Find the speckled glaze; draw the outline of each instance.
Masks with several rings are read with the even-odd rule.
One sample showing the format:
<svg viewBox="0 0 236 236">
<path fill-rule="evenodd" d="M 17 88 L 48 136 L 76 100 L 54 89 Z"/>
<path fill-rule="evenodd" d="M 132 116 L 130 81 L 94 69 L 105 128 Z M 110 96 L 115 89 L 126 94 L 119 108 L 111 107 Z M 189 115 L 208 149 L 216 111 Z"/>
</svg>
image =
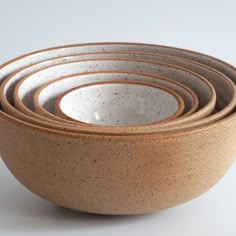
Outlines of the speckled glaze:
<svg viewBox="0 0 236 236">
<path fill-rule="evenodd" d="M 171 59 L 175 65 L 177 64 L 185 68 L 188 68 L 203 75 L 207 75 L 207 77 L 211 82 L 216 80 L 219 86 L 215 90 L 219 92 L 226 88 L 230 90 L 222 96 L 218 96 L 217 104 L 217 108 L 220 112 L 211 116 L 206 119 L 199 120 L 199 122 L 195 122 L 195 125 L 200 125 L 207 124 L 220 119 L 229 114 L 230 114 L 235 106 L 235 88 L 229 78 L 223 74 L 207 66 L 194 62 L 184 59 L 171 56 L 151 54 L 150 56 L 154 58 L 157 57 L 161 60 L 171 63 Z M 113 51 L 118 48 L 121 50 L 128 51 L 126 50 L 132 51 L 131 48 L 140 48 L 140 51 L 149 51 L 162 53 L 166 54 L 168 51 L 171 55 L 184 57 L 190 59 L 193 57 L 196 57 L 196 61 L 201 62 L 201 57 L 204 63 L 207 57 L 210 61 L 211 58 L 205 55 L 185 50 L 154 45 L 133 44 L 117 43 L 112 44 L 106 43 L 100 43 L 102 44 L 88 45 L 83 45 L 73 46 L 61 49 L 58 49 L 60 52 L 63 51 L 62 56 L 68 49 L 68 52 L 74 51 L 72 54 L 78 53 L 83 47 L 88 48 L 86 47 L 93 48 L 102 47 L 103 51 L 108 50 L 112 48 Z M 4 96 L 7 92 L 10 98 L 10 94 L 4 89 L 2 89 L 3 93 L 0 94 L 0 97 L 2 94 L 2 99 L 3 107 L 5 107 L 7 112 L 12 112 L 9 114 L 17 113 L 18 117 L 25 120 L 49 127 L 54 127 L 45 122 L 41 122 L 36 119 L 33 119 L 18 112 L 11 106 Z M 44 56 L 44 52 L 40 52 L 37 59 L 42 58 L 40 59 L 50 57 L 46 54 L 50 51 L 51 56 L 57 52 L 57 49 L 52 49 L 47 51 Z M 9 92 L 14 86 L 14 82 L 10 85 L 5 86 L 7 82 L 2 86 L 8 87 Z M 47 62 L 42 62 L 44 63 L 39 63 L 41 67 L 47 66 Z M 136 53 L 130 53 L 135 57 L 139 57 L 140 52 L 137 56 Z M 66 128 L 59 126 L 56 127 L 63 130 Z M 64 58 L 65 62 L 69 58 L 71 61 L 71 57 Z M 21 75 L 27 72 L 23 71 Z M 178 128 L 182 127 L 178 124 Z M 126 53 L 127 52 L 123 52 L 119 54 Z M 34 56 L 30 55 L 29 57 Z M 70 128 L 67 130 L 71 130 Z"/>
<path fill-rule="evenodd" d="M 65 57 L 57 58 L 53 60 L 45 61 L 42 63 L 37 64 L 27 69 L 29 74 L 34 70 L 63 62 L 69 61 L 82 60 L 101 58 L 126 58 L 146 60 L 154 61 L 159 62 L 164 62 L 170 64 L 177 65 L 187 69 L 190 69 L 204 76 L 212 83 L 218 93 L 222 90 L 222 86 L 227 88 L 228 87 L 229 91 L 232 90 L 230 87 L 232 87 L 232 83 L 227 77 L 211 68 L 201 64 L 180 58 L 178 58 L 171 56 L 137 52 L 139 53 L 122 52 L 118 52 L 114 53 L 110 52 L 104 52 L 100 53 L 93 54 L 95 53 L 75 55 L 72 57 Z M 230 95 L 232 99 L 232 92 L 226 96 L 226 100 L 229 100 Z M 124 49 L 129 45 L 122 45 L 121 43 L 120 47 Z M 12 86 L 10 87 L 14 87 L 13 84 L 15 82 L 11 82 Z M 13 77 L 11 81 L 14 81 Z M 10 97 L 11 93 L 9 93 L 9 97 Z M 12 98 L 7 98 L 11 100 Z M 118 45 L 114 45 L 114 47 L 116 46 Z M 23 72 L 20 73 L 23 74 Z"/>
<path fill-rule="evenodd" d="M 34 95 L 34 108 L 35 112 L 44 116 L 50 118 L 54 120 L 63 122 L 74 123 L 74 122 L 70 120 L 66 120 L 54 115 L 54 111 L 55 103 L 56 98 L 60 96 L 67 91 L 76 87 L 89 83 L 101 81 L 108 81 L 110 80 L 115 81 L 124 79 L 128 81 L 147 82 L 153 84 L 157 84 L 165 87 L 179 94 L 183 98 L 185 106 L 184 113 L 181 117 L 190 116 L 189 120 L 197 119 L 193 113 L 197 111 L 198 105 L 198 99 L 195 93 L 187 87 L 177 82 L 163 77 L 157 76 L 141 73 L 130 73 L 119 71 L 114 71 L 112 72 L 104 72 L 90 73 L 78 74 L 71 76 L 54 80 L 44 85 L 37 90 Z"/>
<path fill-rule="evenodd" d="M 193 72 L 181 68 L 166 64 L 145 61 L 129 60 L 111 59 L 104 60 L 95 59 L 97 60 L 84 61 L 80 61 L 65 63 L 47 68 L 31 74 L 20 81 L 17 85 L 14 91 L 14 104 L 19 110 L 28 115 L 54 124 L 56 122 L 41 116 L 33 112 L 33 97 L 36 90 L 45 83 L 59 77 L 79 73 L 90 71 L 115 70 L 121 70 L 134 72 L 137 71 L 141 71 L 153 74 L 170 77 L 174 80 L 178 80 L 187 86 L 195 92 L 199 99 L 199 106 L 202 108 L 201 111 L 195 113 L 195 116 L 205 117 L 212 113 L 215 107 L 216 95 L 213 86 L 204 78 Z M 126 127 L 125 128 L 113 126 L 112 127 L 106 126 L 92 127 L 82 124 L 74 126 L 62 123 L 63 129 L 67 126 L 69 130 L 80 131 L 83 129 L 93 132 L 128 133 L 147 132 L 149 129 L 152 133 L 154 128 L 158 129 L 166 126 L 181 124 L 189 122 L 188 117 L 185 118 L 171 121 L 167 123 L 160 123 L 148 126 Z"/>
<path fill-rule="evenodd" d="M 30 110 L 33 111 L 33 96 L 35 92 L 39 87 L 52 80 L 64 76 L 72 75 L 78 73 L 90 72 L 103 70 L 108 71 L 114 71 L 143 72 L 166 77 L 177 81 L 187 86 L 195 92 L 199 100 L 199 106 L 209 115 L 212 111 L 215 105 L 216 95 L 213 86 L 203 77 L 190 71 L 174 66 L 162 63 L 143 61 L 114 59 L 110 60 L 97 59 L 95 60 L 87 60 L 64 63 L 46 68 L 27 76 L 18 83 L 13 94 L 15 105 L 21 111 L 26 113 Z M 30 111 L 29 114 L 33 115 Z"/>
<path fill-rule="evenodd" d="M 102 51 L 122 51 L 127 52 L 134 51 L 166 54 L 170 57 L 174 56 L 181 64 L 181 61 L 188 62 L 190 67 L 196 62 L 209 65 L 210 66 L 202 66 L 221 76 L 221 80 L 225 80 L 229 76 L 233 76 L 233 67 L 226 65 L 219 60 L 206 55 L 186 50 L 170 47 L 156 45 L 152 45 L 132 43 L 96 43 L 94 44 L 71 45 L 63 47 L 53 48 L 29 54 L 23 56 L 15 59 L 3 65 L 1 72 L 1 79 L 5 77 L 15 70 L 18 70 L 37 62 L 51 58 L 54 58 L 60 56 L 74 55 L 80 53 L 86 53 Z M 51 124 L 45 121 L 37 120 L 18 111 L 11 106 L 5 96 L 10 96 L 10 92 L 14 87 L 15 83 L 11 84 L 8 83 L 10 79 L 8 79 L 1 85 L 2 93 L 0 93 L 2 105 L 9 114 L 15 115 L 25 121 L 61 130 L 68 130 L 73 131 L 75 130 L 55 124 Z M 209 117 L 190 124 L 174 127 L 163 128 L 162 130 L 178 129 L 205 125 L 218 120 L 229 114 L 235 108 L 235 87 L 233 87 L 234 94 L 230 99 L 230 103 L 225 107 L 221 107 L 219 104 L 219 99 L 221 102 L 227 100 L 227 95 L 218 96 L 217 109 L 219 112 Z M 213 69 L 217 69 L 222 72 L 227 74 L 225 75 Z M 27 72 L 24 70 L 21 75 Z M 196 67 L 191 70 L 196 71 Z M 195 60 L 193 62 L 189 60 Z M 85 132 L 83 129 L 81 132 Z M 44 61 L 41 66 L 45 63 Z"/>
<path fill-rule="evenodd" d="M 218 69 L 223 72 L 226 71 L 225 67 L 221 65 L 221 61 L 203 54 L 181 49 L 156 45 L 139 44 L 131 43 L 94 43 L 96 44 L 76 45 L 72 45 L 64 47 L 54 48 L 30 54 L 23 56 L 3 65 L 6 69 L 2 73 L 2 77 L 8 75 L 15 68 L 22 68 L 36 62 L 38 62 L 44 59 L 53 58 L 60 56 L 73 55 L 79 53 L 85 53 L 103 51 L 119 51 L 128 52 L 132 51 L 147 52 L 151 52 L 153 57 L 158 56 L 156 53 L 169 54 L 164 56 L 163 61 L 170 59 L 174 60 L 175 57 L 175 63 L 183 67 L 187 67 L 192 70 L 201 74 L 207 74 L 208 78 L 213 81 L 216 77 L 218 81 L 223 83 L 224 80 L 228 80 L 228 84 L 233 92 L 225 93 L 217 98 L 217 109 L 219 112 L 209 117 L 187 125 L 187 127 L 204 125 L 219 120 L 232 112 L 235 106 L 235 88 L 227 76 L 215 70 Z M 8 97 L 12 94 L 9 91 L 14 88 L 14 82 L 10 85 L 6 79 L 2 86 L 2 93 L 0 93 L 3 106 L 9 114 L 14 114 L 18 117 L 24 120 L 48 127 L 54 127 L 60 130 L 68 130 L 73 131 L 72 129 L 59 126 L 61 125 L 52 125 L 45 121 L 41 121 L 25 115 L 19 112 L 12 107 L 6 99 L 6 93 Z M 186 128 L 185 124 L 171 127 L 169 129 L 182 128 Z M 222 91 L 224 86 L 219 86 L 217 91 Z M 47 62 L 42 62 L 40 66 L 47 66 Z M 228 69 L 229 77 L 232 73 L 231 67 Z M 204 63 L 213 67 L 213 68 L 203 65 Z M 20 74 L 26 73 L 26 70 Z M 205 68 L 202 72 L 201 68 Z M 189 61 L 193 59 L 196 61 Z"/>
<path fill-rule="evenodd" d="M 233 110 L 228 110 L 227 117 L 219 118 L 217 114 L 222 114 L 225 107 L 221 104 L 226 104 L 228 93 L 218 95 L 217 109 L 218 113 L 208 118 L 179 127 L 171 128 L 157 132 L 126 134 L 118 135 L 91 133 L 83 131 L 79 132 L 63 132 L 61 126 L 56 124 L 52 125 L 46 122 L 37 120 L 15 110 L 9 105 L 8 109 L 14 111 L 24 119 L 22 121 L 0 110 L 0 153 L 3 160 L 9 169 L 20 182 L 31 191 L 48 200 L 64 207 L 82 211 L 103 214 L 140 214 L 175 206 L 195 198 L 210 188 L 219 181 L 231 165 L 236 155 L 235 141 L 236 137 L 236 113 L 228 114 Z M 236 69 L 232 66 L 219 60 L 206 55 L 185 50 L 155 45 L 129 44 L 104 44 L 69 46 L 40 52 L 19 58 L 4 65 L 0 69 L 0 80 L 2 80 L 13 71 L 43 59 L 59 55 L 75 54 L 82 51 L 81 47 L 85 52 L 97 50 L 121 50 L 121 45 L 126 50 L 139 50 L 148 52 L 168 54 L 185 58 L 205 64 L 222 72 L 236 83 Z M 235 96 L 233 92 L 232 101 L 226 107 L 230 106 L 234 109 Z M 4 97 L 1 92 L 0 96 Z"/>
<path fill-rule="evenodd" d="M 161 122 L 177 118 L 184 113 L 184 101 L 179 95 L 168 89 L 159 85 L 155 85 L 147 83 L 139 82 L 115 81 L 109 81 L 105 82 L 100 82 L 83 85 L 70 90 L 58 97 L 55 107 L 55 114 L 66 119 L 98 125 L 113 126 L 128 126 L 147 125 L 153 123 Z"/>
</svg>

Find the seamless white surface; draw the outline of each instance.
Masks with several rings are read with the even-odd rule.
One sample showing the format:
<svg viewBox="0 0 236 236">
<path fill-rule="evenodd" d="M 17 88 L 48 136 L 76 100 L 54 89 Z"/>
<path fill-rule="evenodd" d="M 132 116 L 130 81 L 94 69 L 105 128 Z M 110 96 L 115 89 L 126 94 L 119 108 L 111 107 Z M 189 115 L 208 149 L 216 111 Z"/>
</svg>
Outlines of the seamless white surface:
<svg viewBox="0 0 236 236">
<path fill-rule="evenodd" d="M 127 41 L 153 43 L 175 46 L 203 52 L 222 59 L 236 65 L 236 16 L 235 12 L 236 4 L 234 0 L 217 1 L 213 0 L 202 1 L 172 0 L 147 0 L 143 1 L 131 0 L 101 0 L 97 1 L 91 0 L 42 0 L 38 1 L 24 0 L 0 0 L 0 63 L 25 53 L 43 48 L 59 45 L 75 43 L 102 41 Z M 186 236 L 236 236 L 236 162 L 223 179 L 208 192 L 196 199 L 181 206 L 152 214 L 140 216 L 119 217 L 99 216 L 75 212 L 60 208 L 34 195 L 24 188 L 10 173 L 0 160 L 0 236 L 15 235 L 114 235 L 135 235 Z"/>
</svg>

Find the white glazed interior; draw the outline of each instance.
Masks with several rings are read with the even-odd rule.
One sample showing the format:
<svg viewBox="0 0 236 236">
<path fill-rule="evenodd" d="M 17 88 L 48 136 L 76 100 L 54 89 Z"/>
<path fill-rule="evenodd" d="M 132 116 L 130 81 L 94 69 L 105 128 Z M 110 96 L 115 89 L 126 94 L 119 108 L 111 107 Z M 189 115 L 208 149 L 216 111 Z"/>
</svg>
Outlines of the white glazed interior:
<svg viewBox="0 0 236 236">
<path fill-rule="evenodd" d="M 119 48 L 120 52 L 117 54 L 109 52 L 104 53 L 104 52 L 97 54 L 87 54 L 77 55 L 59 58 L 52 60 L 46 61 L 37 65 L 33 65 L 31 69 L 29 68 L 27 74 L 35 70 L 46 67 L 49 65 L 52 65 L 64 62 L 79 60 L 95 59 L 100 58 L 126 58 L 146 60 L 154 61 L 159 62 L 163 62 L 183 67 L 183 68 L 190 69 L 193 71 L 198 73 L 203 76 L 206 76 L 208 80 L 212 83 L 217 93 L 221 93 L 220 88 L 221 88 L 220 84 L 222 84 L 228 89 L 229 93 L 227 93 L 226 98 L 227 101 L 221 101 L 221 99 L 217 100 L 219 104 L 220 102 L 220 106 L 227 106 L 228 100 L 232 99 L 232 85 L 229 85 L 228 81 L 222 80 L 222 76 L 224 75 L 213 69 L 204 65 L 199 64 L 195 62 L 187 61 L 180 58 L 176 58 L 172 56 L 140 53 L 129 53 L 124 49 L 129 45 L 124 45 L 114 45 L 114 48 Z M 106 47 L 111 48 L 110 50 L 113 51 L 115 50 L 110 45 L 105 45 L 102 51 L 107 51 Z M 12 101 L 11 94 L 10 91 L 7 95 L 9 100 Z M 8 85 L 8 87 L 14 87 L 13 85 L 16 81 L 12 80 L 11 84 L 12 86 Z M 98 46 L 98 49 L 100 45 L 94 46 L 96 45 L 90 45 L 96 50 Z M 131 49 L 136 46 L 137 49 L 139 45 L 130 45 Z M 148 48 L 145 44 L 144 47 L 140 48 L 140 52 L 143 51 L 143 48 Z M 165 48 L 160 48 L 160 51 L 165 50 Z M 156 47 L 153 48 L 158 48 L 158 46 Z"/>
<path fill-rule="evenodd" d="M 208 110 L 207 104 L 211 101 L 212 95 L 212 86 L 205 81 L 202 77 L 189 71 L 177 67 L 173 67 L 165 64 L 146 62 L 142 61 L 128 60 L 130 61 L 122 60 L 117 60 L 100 60 L 80 61 L 67 63 L 50 67 L 34 73 L 26 78 L 20 85 L 18 89 L 14 95 L 24 104 L 19 104 L 18 108 L 21 109 L 22 105 L 26 108 L 33 111 L 33 97 L 35 92 L 39 87 L 52 80 L 60 77 L 80 73 L 98 71 L 119 71 L 140 72 L 153 74 L 167 77 L 179 82 L 187 86 L 195 92 L 199 99 L 199 105 L 202 110 Z"/>
<path fill-rule="evenodd" d="M 192 114 L 197 109 L 198 105 L 198 101 L 196 95 L 189 89 L 181 84 L 165 79 L 161 77 L 157 77 L 146 74 L 141 74 L 121 72 L 115 72 L 111 73 L 107 72 L 96 72 L 98 73 L 86 74 L 80 74 L 50 82 L 47 86 L 42 88 L 40 87 L 39 91 L 35 93 L 34 100 L 35 111 L 41 114 L 50 118 L 57 119 L 53 116 L 56 98 L 60 96 L 67 91 L 74 88 L 85 84 L 90 83 L 101 81 L 110 81 L 125 80 L 130 81 L 145 82 L 153 84 L 157 84 L 165 87 L 170 89 L 180 95 L 183 99 L 185 104 L 185 108 L 184 113 L 187 115 Z"/>
<path fill-rule="evenodd" d="M 182 58 L 191 60 L 205 64 L 220 71 L 229 77 L 236 83 L 236 75 L 234 67 L 215 58 L 209 57 L 209 56 L 191 51 L 184 50 L 177 48 L 167 47 L 159 45 L 134 44 L 128 43 L 101 43 L 99 44 L 77 45 L 71 45 L 64 47 L 59 47 L 37 52 L 23 56 L 2 66 L 0 73 L 0 83 L 9 75 L 15 71 L 21 69 L 25 67 L 44 60 L 59 56 L 63 56 L 74 55 L 80 53 L 114 51 L 122 51 L 126 52 L 135 51 L 165 54 L 178 57 L 180 62 Z M 206 123 L 218 120 L 218 119 L 223 117 L 231 111 L 234 106 L 232 100 L 230 100 L 226 108 L 222 106 L 217 104 L 217 109 L 219 110 L 224 109 L 225 111 L 220 112 L 199 122 L 196 122 L 192 125 L 196 126 L 203 125 L 206 121 Z M 17 112 L 14 107 L 9 104 L 4 99 L 4 105 L 1 107 L 9 106 L 7 110 L 8 113 L 15 116 L 20 117 L 27 121 L 29 116 L 20 116 L 20 112 Z M 4 84 L 8 86 L 9 91 L 3 87 L 2 93 L 0 95 L 2 97 L 10 95 L 9 90 L 12 90 L 16 84 L 16 83 L 10 85 Z M 41 124 L 40 120 L 32 119 L 34 123 Z M 222 97 L 218 95 L 218 101 L 222 101 Z M 224 91 L 227 95 L 233 93 L 228 91 Z M 44 62 L 40 64 L 42 69 L 44 63 Z M 27 74 L 26 70 L 23 72 Z M 193 71 L 197 71 L 194 68 Z M 222 76 L 222 82 L 224 79 Z M 10 98 L 8 101 L 11 102 Z M 231 95 L 230 99 L 233 97 Z"/>
<path fill-rule="evenodd" d="M 133 44 L 131 43 L 98 43 L 100 44 L 76 45 L 70 45 L 66 47 L 53 48 L 45 51 L 36 52 L 36 53 L 27 55 L 20 59 L 15 61 L 4 67 L 4 69 L 0 71 L 0 84 L 4 78 L 15 71 L 16 71 L 25 67 L 44 60 L 55 58 L 59 56 L 67 56 L 85 53 L 106 52 L 132 52 L 155 53 L 174 56 L 180 58 L 176 58 L 174 64 L 179 65 L 197 72 L 192 62 L 193 68 L 189 68 L 192 66 L 190 64 L 185 66 L 183 59 L 193 60 L 200 63 L 208 65 L 225 73 L 229 76 L 236 77 L 233 69 L 228 66 L 223 65 L 223 63 L 217 60 L 206 55 L 186 50 L 182 51 L 181 49 L 168 47 L 164 47 L 160 45 Z M 53 60 L 46 63 L 41 63 L 30 70 L 26 71 L 24 75 L 40 68 L 47 67 L 51 62 L 53 65 Z M 8 84 L 4 92 L 7 95 L 10 102 L 13 100 L 9 97 L 11 93 L 7 91 L 14 88 L 16 80 L 9 82 L 12 84 Z M 63 60 L 67 62 L 68 58 L 65 58 Z M 153 56 L 152 60 L 155 60 L 155 56 Z M 164 58 L 161 60 L 166 61 L 166 59 Z M 136 57 L 140 58 L 139 56 Z M 23 77 L 23 71 L 22 74 Z"/>
<path fill-rule="evenodd" d="M 98 83 L 96 84 L 90 84 L 76 88 L 62 96 L 57 104 L 59 105 L 61 111 L 67 116 L 78 121 L 93 124 L 111 126 L 128 126 L 145 125 L 162 121 L 174 115 L 179 110 L 179 104 L 175 96 L 168 92 L 159 88 L 150 85 L 146 85 L 138 83 Z"/>
</svg>

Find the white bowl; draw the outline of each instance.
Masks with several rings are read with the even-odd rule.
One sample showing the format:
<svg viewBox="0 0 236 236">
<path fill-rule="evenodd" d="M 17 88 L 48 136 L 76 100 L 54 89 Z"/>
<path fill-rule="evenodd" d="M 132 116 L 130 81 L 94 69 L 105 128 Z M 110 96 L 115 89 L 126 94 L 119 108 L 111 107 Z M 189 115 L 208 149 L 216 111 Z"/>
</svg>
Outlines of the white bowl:
<svg viewBox="0 0 236 236">
<path fill-rule="evenodd" d="M 180 96 L 167 88 L 160 86 L 146 83 L 121 81 L 108 81 L 106 82 L 100 82 L 83 85 L 70 90 L 58 97 L 55 107 L 55 113 L 60 116 L 67 119 L 82 122 L 98 125 L 111 126 L 131 126 L 146 125 L 174 119 L 183 114 L 184 108 L 184 102 Z"/>
</svg>

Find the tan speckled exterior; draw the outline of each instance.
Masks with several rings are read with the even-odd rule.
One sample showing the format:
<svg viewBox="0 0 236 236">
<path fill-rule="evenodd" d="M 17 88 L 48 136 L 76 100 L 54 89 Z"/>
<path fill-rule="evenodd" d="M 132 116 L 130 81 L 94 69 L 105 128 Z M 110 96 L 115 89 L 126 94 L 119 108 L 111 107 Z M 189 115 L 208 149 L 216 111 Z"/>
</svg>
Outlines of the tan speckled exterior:
<svg viewBox="0 0 236 236">
<path fill-rule="evenodd" d="M 40 128 L 20 121 L 10 117 L 4 113 L 0 112 L 0 145 L 1 155 L 6 165 L 19 181 L 36 194 L 48 200 L 64 207 L 89 212 L 104 214 L 136 214 L 159 210 L 165 208 L 172 207 L 190 200 L 205 192 L 222 178 L 232 163 L 236 155 L 235 143 L 236 137 L 236 118 L 232 116 L 217 124 L 211 125 L 207 127 L 190 131 L 161 134 L 133 136 L 103 136 L 66 133 Z"/>
</svg>

